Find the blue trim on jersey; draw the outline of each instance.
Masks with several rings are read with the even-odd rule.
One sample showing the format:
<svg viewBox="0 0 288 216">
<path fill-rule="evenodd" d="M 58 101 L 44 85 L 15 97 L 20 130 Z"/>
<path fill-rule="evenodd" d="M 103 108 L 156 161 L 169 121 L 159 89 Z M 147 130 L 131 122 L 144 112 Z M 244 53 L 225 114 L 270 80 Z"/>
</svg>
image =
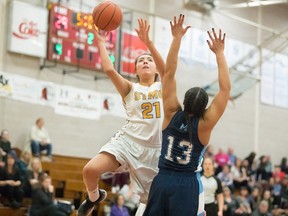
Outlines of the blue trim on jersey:
<svg viewBox="0 0 288 216">
<path fill-rule="evenodd" d="M 203 192 L 204 191 L 203 186 L 201 180 L 201 174 L 199 173 L 198 172 L 196 176 L 198 181 L 199 187 L 199 194 Z"/>
</svg>

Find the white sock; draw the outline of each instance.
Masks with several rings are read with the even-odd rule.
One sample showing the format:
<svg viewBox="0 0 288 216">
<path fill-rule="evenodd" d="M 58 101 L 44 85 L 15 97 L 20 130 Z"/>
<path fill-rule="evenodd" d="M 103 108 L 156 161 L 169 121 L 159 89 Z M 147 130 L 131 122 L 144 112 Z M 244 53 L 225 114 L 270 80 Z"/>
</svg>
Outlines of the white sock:
<svg viewBox="0 0 288 216">
<path fill-rule="evenodd" d="M 99 197 L 100 196 L 99 193 L 98 186 L 96 189 L 92 191 L 88 191 L 88 195 L 89 199 L 91 202 L 95 202 Z"/>
</svg>

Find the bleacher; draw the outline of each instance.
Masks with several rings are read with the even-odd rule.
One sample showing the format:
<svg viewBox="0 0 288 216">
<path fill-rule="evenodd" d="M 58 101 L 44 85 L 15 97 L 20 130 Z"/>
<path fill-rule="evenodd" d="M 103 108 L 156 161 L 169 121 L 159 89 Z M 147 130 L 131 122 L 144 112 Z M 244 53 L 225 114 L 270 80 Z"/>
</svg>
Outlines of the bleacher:
<svg viewBox="0 0 288 216">
<path fill-rule="evenodd" d="M 86 192 L 85 186 L 83 182 L 82 171 L 84 165 L 90 160 L 86 158 L 78 158 L 74 157 L 57 155 L 53 155 L 53 162 L 42 162 L 42 167 L 43 171 L 47 172 L 51 176 L 53 184 L 55 188 L 56 199 L 59 199 L 71 201 L 75 206 L 76 209 L 85 198 Z M 24 198 L 21 209 L 14 209 L 7 207 L 0 207 L 0 215 L 15 216 L 28 216 L 28 209 L 31 204 L 31 199 Z M 108 193 L 108 198 L 97 206 L 95 206 L 95 215 L 100 216 L 104 216 L 104 206 L 110 204 L 110 199 L 114 199 L 114 196 L 111 192 L 111 185 L 104 182 L 100 180 L 99 184 L 99 188 L 105 189 Z M 71 216 L 76 215 L 76 211 L 75 209 Z"/>
</svg>

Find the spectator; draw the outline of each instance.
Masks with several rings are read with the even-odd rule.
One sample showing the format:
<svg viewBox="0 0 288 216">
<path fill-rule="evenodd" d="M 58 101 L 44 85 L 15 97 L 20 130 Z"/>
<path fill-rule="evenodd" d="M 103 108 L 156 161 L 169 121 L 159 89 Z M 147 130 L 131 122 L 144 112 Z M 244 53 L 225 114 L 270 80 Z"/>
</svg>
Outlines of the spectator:
<svg viewBox="0 0 288 216">
<path fill-rule="evenodd" d="M 238 216 L 249 216 L 252 212 L 249 202 L 247 200 L 248 194 L 249 192 L 247 187 L 242 186 L 240 190 L 240 194 L 237 198 L 236 196 L 237 205 L 237 209 L 235 211 L 235 215 Z"/>
<path fill-rule="evenodd" d="M 206 149 L 205 153 L 204 154 L 204 158 L 208 157 L 213 158 L 214 158 L 214 149 L 213 145 L 209 144 Z"/>
<path fill-rule="evenodd" d="M 237 157 L 235 164 L 235 166 L 232 166 L 231 171 L 231 172 L 233 176 L 233 182 L 234 186 L 236 189 L 240 189 L 243 186 L 248 186 L 248 182 L 249 178 L 247 175 L 246 168 L 242 169 L 242 160 L 238 158 Z"/>
<path fill-rule="evenodd" d="M 2 157 L 2 161 L 1 165 L 4 166 L 4 163 L 7 159 L 7 155 L 11 150 L 11 143 L 9 139 L 10 137 L 9 138 L 9 133 L 7 129 L 3 129 L 0 135 L 0 157 Z"/>
<path fill-rule="evenodd" d="M 254 162 L 256 155 L 256 153 L 255 152 L 251 152 L 244 160 L 247 160 L 248 162 L 249 169 L 252 169 L 252 166 Z"/>
<path fill-rule="evenodd" d="M 222 170 L 217 176 L 220 180 L 222 184 L 222 186 L 228 186 L 229 188 L 232 192 L 234 191 L 233 176 L 231 172 L 230 171 L 230 167 L 227 163 L 226 165 L 224 165 Z"/>
<path fill-rule="evenodd" d="M 228 154 L 223 151 L 222 148 L 219 148 L 219 150 L 217 154 L 216 154 L 214 158 L 216 163 L 217 163 L 218 166 L 217 167 L 215 172 L 216 176 L 219 172 L 221 172 L 224 165 L 228 164 L 230 159 L 229 158 Z"/>
<path fill-rule="evenodd" d="M 128 207 L 128 208 L 130 215 L 135 215 L 140 201 L 140 199 L 139 195 L 135 194 L 133 191 L 132 185 L 130 181 L 122 187 L 118 193 L 123 195 L 125 199 L 125 206 Z"/>
<path fill-rule="evenodd" d="M 271 161 L 271 159 L 269 155 L 266 155 L 266 160 L 267 162 L 266 163 L 265 170 L 269 178 L 272 176 L 272 171 L 273 167 Z"/>
<path fill-rule="evenodd" d="M 285 174 L 282 170 L 281 172 L 281 169 L 279 165 L 275 165 L 273 174 L 272 175 L 275 180 L 277 177 L 280 179 L 281 182 L 284 178 L 285 176 Z"/>
<path fill-rule="evenodd" d="M 203 175 L 201 176 L 201 180 L 203 185 L 205 209 L 206 213 L 207 216 L 222 216 L 223 214 L 224 199 L 223 195 L 222 186 L 220 181 L 214 174 L 214 163 L 212 159 L 210 158 L 205 158 L 203 162 Z"/>
<path fill-rule="evenodd" d="M 23 197 L 23 192 L 21 188 L 20 172 L 19 171 L 17 166 L 16 165 L 16 154 L 13 152 L 11 152 L 7 154 L 7 160 L 5 166 L 0 168 L 0 192 L 3 197 L 7 198 L 8 203 L 7 204 L 13 208 L 20 208 Z"/>
<path fill-rule="evenodd" d="M 259 205 L 257 209 L 253 211 L 252 215 L 250 216 L 272 216 L 272 215 L 269 211 L 269 205 L 267 201 L 266 200 L 262 200 Z"/>
<path fill-rule="evenodd" d="M 39 158 L 36 157 L 32 159 L 28 169 L 26 172 L 26 178 L 25 182 L 23 186 L 26 198 L 27 197 L 31 197 L 32 193 L 32 190 L 36 188 L 38 185 L 43 175 L 41 162 Z"/>
<path fill-rule="evenodd" d="M 267 173 L 267 169 L 266 167 L 268 162 L 268 158 L 264 155 L 259 158 L 259 162 L 256 172 L 256 179 L 257 181 L 261 180 L 268 181 L 269 177 L 269 173 Z"/>
<path fill-rule="evenodd" d="M 270 186 L 272 186 L 272 190 L 271 192 L 273 200 L 273 206 L 280 206 L 281 204 L 281 199 L 282 185 L 280 179 L 280 177 L 278 176 L 274 178 L 274 184 Z"/>
<path fill-rule="evenodd" d="M 280 167 L 282 172 L 284 172 L 287 176 L 288 174 L 288 169 L 287 158 L 285 157 L 284 156 L 281 160 Z"/>
<path fill-rule="evenodd" d="M 31 147 L 32 153 L 34 157 L 40 157 L 40 155 L 43 150 L 47 150 L 47 157 L 42 157 L 43 161 L 52 161 L 52 146 L 50 137 L 47 130 L 42 126 L 44 126 L 44 122 L 43 118 L 38 118 L 36 121 L 36 125 L 34 125 L 31 129 L 30 137 L 31 139 Z"/>
<path fill-rule="evenodd" d="M 252 189 L 252 191 L 250 195 L 248 197 L 248 201 L 250 204 L 251 210 L 253 211 L 257 209 L 261 199 L 260 191 L 259 187 L 255 186 Z"/>
<path fill-rule="evenodd" d="M 267 201 L 269 206 L 269 210 L 271 210 L 273 207 L 273 201 L 271 193 L 272 192 L 268 189 L 266 189 L 263 191 L 262 200 L 266 200 Z"/>
<path fill-rule="evenodd" d="M 236 209 L 237 204 L 236 200 L 232 194 L 231 196 L 231 192 L 229 188 L 230 187 L 224 186 L 223 189 L 224 202 L 223 211 L 223 216 L 233 216 Z"/>
<path fill-rule="evenodd" d="M 29 165 L 31 159 L 31 155 L 32 156 L 30 152 L 26 151 L 22 151 L 21 154 L 20 158 L 21 159 L 17 160 L 17 164 L 20 172 L 21 181 L 24 182 L 26 178 L 26 175 L 27 169 Z"/>
<path fill-rule="evenodd" d="M 128 209 L 125 205 L 124 207 L 125 200 L 124 196 L 122 194 L 118 194 L 116 197 L 115 202 L 115 204 L 113 205 L 111 209 L 110 216 L 130 216 Z"/>
<path fill-rule="evenodd" d="M 235 154 L 234 153 L 234 149 L 230 147 L 229 146 L 228 151 L 227 153 L 229 157 L 230 165 L 234 165 L 236 161 L 236 157 L 237 158 Z"/>
<path fill-rule="evenodd" d="M 46 174 L 44 174 L 41 179 L 40 182 L 39 187 L 34 190 L 32 194 L 32 203 L 30 211 L 30 215 L 33 216 L 66 216 L 65 212 L 60 211 L 54 203 L 53 195 L 54 191 L 54 187 L 51 183 L 51 177 Z"/>
</svg>

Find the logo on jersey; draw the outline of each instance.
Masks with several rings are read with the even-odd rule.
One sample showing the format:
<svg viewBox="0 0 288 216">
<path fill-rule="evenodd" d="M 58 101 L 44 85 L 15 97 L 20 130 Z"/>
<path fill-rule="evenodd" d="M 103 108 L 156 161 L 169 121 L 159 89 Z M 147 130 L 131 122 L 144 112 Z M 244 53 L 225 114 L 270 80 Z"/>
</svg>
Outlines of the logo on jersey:
<svg viewBox="0 0 288 216">
<path fill-rule="evenodd" d="M 137 101 L 149 100 L 156 99 L 161 99 L 162 97 L 162 91 L 160 90 L 155 90 L 147 93 L 139 92 L 135 92 L 134 95 L 134 100 Z"/>
<path fill-rule="evenodd" d="M 188 125 L 184 125 L 183 122 L 179 129 L 182 130 L 187 131 Z"/>
</svg>

